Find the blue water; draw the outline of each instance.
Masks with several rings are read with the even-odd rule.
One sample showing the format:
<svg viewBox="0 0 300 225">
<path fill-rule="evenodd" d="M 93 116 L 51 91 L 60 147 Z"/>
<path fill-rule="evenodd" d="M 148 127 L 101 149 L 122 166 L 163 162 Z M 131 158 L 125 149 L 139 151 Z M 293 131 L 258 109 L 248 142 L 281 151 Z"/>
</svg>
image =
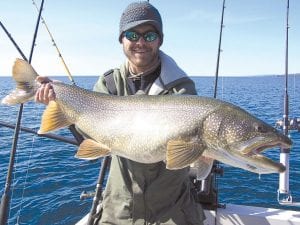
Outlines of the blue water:
<svg viewBox="0 0 300 225">
<path fill-rule="evenodd" d="M 18 143 L 13 179 L 13 188 L 9 224 L 39 224 L 43 225 L 52 224 L 73 224 L 82 218 L 90 210 L 92 199 L 80 201 L 79 197 L 82 191 L 94 191 L 101 161 L 89 162 L 75 159 L 76 146 L 22 132 L 21 131 Z M 258 77 L 227 77 L 219 79 L 218 98 L 229 101 L 242 107 L 259 118 L 273 125 L 277 119 L 282 118 L 284 77 L 279 76 L 262 76 Z M 277 204 L 278 174 L 262 175 L 262 176 L 225 165 L 224 166 L 224 176 L 218 178 L 219 196 L 220 203 L 230 203 L 281 208 L 287 208 Z M 294 145 L 291 153 L 290 186 L 294 200 L 300 201 L 300 134 L 293 131 L 290 135 Z M 5 182 L 14 130 L 0 126 L 0 193 L 2 197 Z M 39 104 L 27 103 L 24 107 L 22 126 L 38 129 L 44 106 Z M 290 109 L 290 115 L 300 117 L 300 76 L 291 76 L 289 81 Z M 214 77 L 194 77 L 198 93 L 205 96 L 213 96 Z M 0 120 L 9 123 L 15 124 L 19 107 L 11 107 L 0 105 Z M 0 98 L 4 97 L 14 86 L 10 78 L 6 77 L 0 77 Z M 76 83 L 85 88 L 91 89 L 98 77 L 75 77 Z M 279 153 L 278 149 L 267 154 L 274 159 L 278 159 Z M 69 130 L 60 130 L 58 134 L 71 137 Z M 66 81 L 66 78 L 54 78 Z M 300 208 L 291 208 L 296 211 Z"/>
</svg>

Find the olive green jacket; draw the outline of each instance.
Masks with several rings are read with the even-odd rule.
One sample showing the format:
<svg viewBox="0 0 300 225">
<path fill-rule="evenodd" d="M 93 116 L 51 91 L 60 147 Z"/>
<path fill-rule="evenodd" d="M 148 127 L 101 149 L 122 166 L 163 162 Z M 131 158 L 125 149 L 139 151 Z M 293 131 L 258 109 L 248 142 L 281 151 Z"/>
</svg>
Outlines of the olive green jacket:
<svg viewBox="0 0 300 225">
<path fill-rule="evenodd" d="M 195 202 L 190 190 L 189 168 L 177 170 L 167 170 L 164 162 L 160 162 L 151 164 L 144 164 L 136 162 L 120 157 L 113 156 L 109 175 L 104 193 L 102 205 L 103 211 L 99 224 L 106 224 L 127 225 L 131 224 L 138 225 L 152 224 L 187 225 L 202 225 L 204 217 L 203 211 L 201 205 Z M 152 85 L 147 95 L 154 95 L 175 93 L 196 94 L 195 86 L 192 80 L 188 78 L 184 72 L 177 66 L 173 59 L 160 51 L 161 65 L 161 73 L 157 79 Z M 120 68 L 112 71 L 117 91 L 117 95 L 129 95 L 129 89 L 126 80 L 128 73 L 128 63 L 124 63 Z M 100 76 L 99 81 L 94 85 L 94 90 L 100 92 L 109 93 L 104 76 Z"/>
<path fill-rule="evenodd" d="M 160 50 L 161 66 L 161 73 L 154 83 L 147 94 L 150 95 L 158 95 L 170 93 L 182 93 L 186 94 L 197 95 L 194 82 L 189 78 L 183 70 L 179 68 L 173 59 L 165 54 Z M 126 78 L 129 73 L 128 70 L 128 62 L 125 62 L 119 69 L 115 69 L 107 72 L 113 72 L 114 79 L 116 86 L 118 96 L 130 95 L 129 88 L 127 84 Z M 94 87 L 94 91 L 105 93 L 109 93 L 107 85 L 104 76 L 106 75 L 102 75 L 97 82 Z"/>
</svg>

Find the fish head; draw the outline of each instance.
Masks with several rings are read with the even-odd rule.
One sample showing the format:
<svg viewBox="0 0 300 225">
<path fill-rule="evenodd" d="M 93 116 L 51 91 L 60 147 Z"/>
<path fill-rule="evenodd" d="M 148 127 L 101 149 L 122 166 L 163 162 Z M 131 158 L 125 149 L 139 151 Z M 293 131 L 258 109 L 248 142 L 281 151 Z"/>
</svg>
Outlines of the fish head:
<svg viewBox="0 0 300 225">
<path fill-rule="evenodd" d="M 229 104 L 224 104 L 208 116 L 204 123 L 204 133 L 203 135 L 210 150 L 209 152 L 209 156 L 227 164 L 260 174 L 284 172 L 286 168 L 280 163 L 276 162 L 265 156 L 261 153 L 269 149 L 276 147 L 287 149 L 291 147 L 292 143 L 289 138 L 271 126 L 242 109 L 236 106 Z"/>
</svg>

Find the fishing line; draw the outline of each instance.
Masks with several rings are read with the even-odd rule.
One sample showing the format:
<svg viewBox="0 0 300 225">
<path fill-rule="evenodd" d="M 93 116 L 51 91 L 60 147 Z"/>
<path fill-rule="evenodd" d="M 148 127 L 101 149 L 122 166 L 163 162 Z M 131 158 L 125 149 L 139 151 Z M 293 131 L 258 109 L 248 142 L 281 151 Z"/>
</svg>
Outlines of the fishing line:
<svg viewBox="0 0 300 225">
<path fill-rule="evenodd" d="M 225 0 L 223 0 L 222 6 L 222 10 L 220 26 L 219 39 L 218 48 L 217 59 L 215 76 L 215 80 L 214 93 L 213 97 L 216 98 L 217 98 L 218 81 L 219 73 L 220 55 L 222 51 L 221 47 L 223 30 L 224 26 L 224 18 L 225 4 Z M 218 169 L 220 172 L 220 162 L 215 160 L 214 165 L 215 163 L 214 179 L 214 183 L 216 191 L 216 205 L 215 209 L 216 215 L 218 210 L 219 204 L 219 185 L 217 177 L 217 173 Z M 224 90 L 224 86 L 223 75 L 222 77 L 222 100 L 223 98 Z M 214 221 L 215 224 L 217 224 L 217 216 L 215 216 Z"/>
<path fill-rule="evenodd" d="M 224 76 L 221 76 L 221 99 L 224 100 Z"/>
<path fill-rule="evenodd" d="M 27 166 L 24 184 L 23 183 L 23 188 L 20 188 L 22 191 L 21 199 L 19 209 L 17 213 L 17 221 L 16 225 L 19 224 L 19 218 L 20 218 L 23 201 L 26 187 L 29 168 L 31 164 L 31 160 L 33 149 L 35 137 L 35 135 L 32 136 L 32 141 L 31 148 L 28 159 L 27 160 L 23 160 L 27 162 Z M 17 173 L 20 172 L 20 173 L 22 172 L 18 171 L 19 165 L 18 167 L 20 155 L 19 151 L 17 151 L 16 154 L 13 176 L 12 182 L 13 180 L 11 199 L 14 199 L 15 191 L 16 190 L 18 189 L 16 179 L 17 181 Z M 8 218 L 10 218 L 11 210 L 12 208 L 10 207 L 9 209 Z M 37 118 L 37 112 L 35 109 L 35 113 L 34 118 Z M 19 149 L 19 145 L 18 143 L 18 147 Z"/>
<path fill-rule="evenodd" d="M 292 104 L 293 102 L 292 107 L 292 115 L 295 115 L 296 109 L 296 74 L 294 74 L 293 79 L 294 77 L 293 82 L 293 99 Z"/>
<path fill-rule="evenodd" d="M 41 20 L 51 38 L 51 40 L 56 49 L 63 64 L 67 72 L 69 78 L 72 83 L 75 84 L 75 83 L 69 70 L 55 41 L 44 19 L 41 15 L 41 14 L 43 7 L 44 0 L 43 0 L 39 9 L 34 0 L 32 1 L 38 12 L 38 19 L 36 29 L 34 35 L 29 59 L 29 63 L 31 63 L 34 48 L 37 35 L 39 21 Z M 29 175 L 29 169 L 31 164 L 32 152 L 35 141 L 35 137 L 33 134 L 32 139 L 32 145 L 28 161 L 27 162 L 27 166 L 25 179 L 22 192 L 21 201 L 17 215 L 17 224 L 19 224 L 19 221 L 23 204 L 24 200 L 24 196 L 27 183 L 28 173 Z M 14 41 L 8 32 L 5 28 L 2 23 L 0 25 L 16 47 L 24 59 L 27 61 L 26 57 L 25 56 L 18 46 Z M 18 136 L 19 136 L 19 132 L 18 131 L 20 130 L 19 126 L 16 126 L 16 132 L 15 136 L 16 141 L 15 141 L 13 149 L 16 149 Z M 20 121 L 21 117 L 23 110 L 23 104 L 21 104 L 19 111 L 19 117 L 18 121 Z M 16 166 L 12 166 L 14 167 L 14 172 L 13 181 L 14 183 L 16 179 L 16 175 L 17 171 Z M 11 212 L 11 207 L 8 207 L 8 219 Z M 16 156 L 17 155 L 16 163 L 18 163 L 19 154 L 17 152 Z M 12 194 L 13 196 L 15 189 L 13 185 Z M 6 218 L 1 218 L 1 222 L 3 220 L 3 221 L 7 220 Z M 20 122 L 19 123 L 16 124 L 20 124 Z"/>
<path fill-rule="evenodd" d="M 14 195 L 16 187 L 16 185 L 14 185 L 18 182 L 16 182 L 17 178 L 16 177 L 17 171 L 17 167 L 19 160 L 19 151 L 16 151 L 16 155 L 14 167 L 13 172 L 12 184 L 11 199 L 14 199 Z M 10 216 L 12 208 L 10 207 L 9 206 L 8 218 L 10 218 Z M 18 146 L 17 147 L 18 149 Z"/>
<path fill-rule="evenodd" d="M 68 77 L 70 81 L 71 81 L 73 85 L 77 85 L 76 84 L 73 78 L 73 77 L 70 72 L 70 71 L 67 66 L 63 57 L 55 41 L 53 36 L 48 27 L 44 18 L 40 15 L 41 20 L 45 27 L 50 37 L 54 47 L 55 47 L 62 62 L 66 71 L 67 71 Z M 83 137 L 82 136 L 76 129 L 74 125 L 71 125 L 68 127 L 70 131 L 76 140 L 79 144 L 83 141 Z M 40 11 L 37 6 L 34 0 L 32 0 L 33 4 L 36 7 L 37 11 Z"/>
<path fill-rule="evenodd" d="M 16 225 L 20 224 L 19 223 L 19 221 L 21 214 L 21 210 L 23 209 L 22 205 L 23 206 L 25 190 L 27 185 L 27 180 L 28 176 L 31 163 L 32 154 L 34 146 L 35 140 L 35 135 L 33 135 L 32 138 L 31 144 L 31 148 L 27 162 L 27 165 L 25 178 L 23 186 L 22 191 L 21 199 L 19 209 L 17 213 L 17 220 Z"/>
<path fill-rule="evenodd" d="M 15 129 L 14 135 L 12 143 L 12 148 L 11 150 L 9 163 L 8 170 L 6 178 L 5 187 L 1 200 L 1 205 L 0 210 L 1 208 L 0 217 L 0 224 L 3 225 L 7 223 L 8 217 L 8 213 L 10 210 L 11 192 L 11 188 L 10 190 L 11 184 L 12 174 L 14 166 L 15 161 L 15 157 L 19 135 L 23 110 L 23 104 L 20 104 Z M 31 48 L 30 55 L 28 62 L 31 63 L 32 58 L 37 34 L 41 15 L 42 7 L 43 9 L 44 0 L 42 0 L 39 15 L 37 19 L 34 35 Z M 9 34 L 10 39 L 12 40 L 11 36 Z M 16 45 L 14 41 L 12 42 Z"/>
<path fill-rule="evenodd" d="M 17 213 L 17 220 L 16 225 L 18 225 L 21 216 L 21 212 L 23 208 L 24 197 L 25 191 L 27 184 L 27 179 L 28 177 L 31 164 L 32 154 L 35 144 L 35 140 L 36 135 L 34 134 L 33 133 L 31 143 L 31 147 L 28 158 L 26 161 L 27 163 L 26 168 L 26 172 L 23 186 L 22 190 L 21 199 L 18 212 Z M 36 104 L 33 105 L 35 108 L 31 110 L 34 110 L 34 113 L 33 118 L 40 118 L 40 116 L 41 116 Z M 39 121 L 34 121 L 37 122 Z M 36 130 L 38 129 L 37 127 Z"/>
<path fill-rule="evenodd" d="M 67 73 L 69 78 L 73 85 L 75 85 L 75 82 L 67 65 L 66 64 L 64 59 L 55 41 L 53 36 L 48 27 L 44 18 L 42 17 L 44 16 L 41 16 L 41 20 L 45 27 L 51 39 L 53 46 L 55 47 L 59 57 L 60 58 L 65 69 Z M 38 12 L 39 12 L 39 9 L 34 0 L 32 0 L 33 5 L 35 6 Z"/>
<path fill-rule="evenodd" d="M 44 0 L 42 0 L 41 5 L 39 12 L 38 17 L 34 34 L 32 42 L 30 54 L 28 62 L 31 64 L 32 59 L 37 36 L 39 24 L 41 19 L 41 13 L 43 8 Z M 21 201 L 19 211 L 18 210 L 17 223 L 15 224 L 19 224 L 18 222 L 19 220 L 21 209 L 24 197 L 25 190 L 27 181 L 29 167 L 31 159 L 32 151 L 32 147 L 31 149 L 28 162 L 27 165 L 27 167 L 25 179 L 22 191 Z M 22 116 L 23 109 L 23 104 L 21 104 L 21 108 L 22 110 L 20 110 Z M 35 111 L 36 113 L 36 110 Z"/>
<path fill-rule="evenodd" d="M 280 155 L 280 164 L 281 162 L 286 168 L 285 172 L 280 173 L 279 176 L 279 187 L 277 193 L 277 200 L 279 204 L 283 205 L 300 206 L 300 202 L 293 202 L 292 194 L 289 185 L 290 187 L 290 148 L 281 148 Z M 284 92 L 285 90 L 284 100 L 284 104 L 283 127 L 283 132 L 287 137 L 289 134 L 289 106 L 288 83 L 288 53 L 289 47 L 288 49 L 289 43 L 289 27 L 290 29 L 289 22 L 289 0 L 287 0 L 286 15 L 286 36 L 285 59 L 285 85 Z"/>
</svg>

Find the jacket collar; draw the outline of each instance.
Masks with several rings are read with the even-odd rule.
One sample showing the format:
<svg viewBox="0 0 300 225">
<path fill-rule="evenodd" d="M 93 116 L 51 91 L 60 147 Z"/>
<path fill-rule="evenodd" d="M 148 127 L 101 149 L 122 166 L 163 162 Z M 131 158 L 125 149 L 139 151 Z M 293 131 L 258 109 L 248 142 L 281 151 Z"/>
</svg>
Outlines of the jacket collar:
<svg viewBox="0 0 300 225">
<path fill-rule="evenodd" d="M 162 51 L 159 52 L 159 53 L 161 61 L 161 73 L 160 75 L 155 81 L 151 87 L 148 94 L 151 95 L 157 95 L 168 89 L 173 85 L 175 84 L 177 80 L 181 80 L 183 78 L 187 77 L 186 73 L 181 69 L 173 59 Z"/>
<path fill-rule="evenodd" d="M 173 86 L 182 81 L 182 79 L 186 79 L 187 78 L 187 74 L 181 69 L 173 59 L 162 51 L 160 49 L 159 54 L 161 62 L 161 72 L 158 78 L 155 80 L 150 89 L 148 95 L 157 95 L 162 93 L 163 92 L 168 90 Z M 125 75 L 129 73 L 128 67 L 129 69 L 129 63 L 127 59 L 125 63 L 121 67 L 121 72 L 123 75 L 125 80 Z"/>
</svg>

